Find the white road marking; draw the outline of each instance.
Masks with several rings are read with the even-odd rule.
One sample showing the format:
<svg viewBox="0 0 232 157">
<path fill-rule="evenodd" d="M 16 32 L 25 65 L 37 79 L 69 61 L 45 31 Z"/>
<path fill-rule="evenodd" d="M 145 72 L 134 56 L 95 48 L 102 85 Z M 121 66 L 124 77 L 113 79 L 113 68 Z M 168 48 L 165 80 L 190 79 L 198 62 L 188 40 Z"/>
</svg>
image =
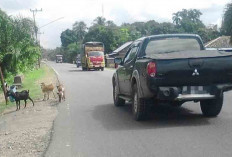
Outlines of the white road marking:
<svg viewBox="0 0 232 157">
<path fill-rule="evenodd" d="M 60 75 L 52 66 L 52 68 L 57 75 L 60 76 Z"/>
<path fill-rule="evenodd" d="M 49 65 L 44 61 L 40 61 L 51 67 L 55 73 L 59 76 L 61 75 L 50 65 Z"/>
</svg>

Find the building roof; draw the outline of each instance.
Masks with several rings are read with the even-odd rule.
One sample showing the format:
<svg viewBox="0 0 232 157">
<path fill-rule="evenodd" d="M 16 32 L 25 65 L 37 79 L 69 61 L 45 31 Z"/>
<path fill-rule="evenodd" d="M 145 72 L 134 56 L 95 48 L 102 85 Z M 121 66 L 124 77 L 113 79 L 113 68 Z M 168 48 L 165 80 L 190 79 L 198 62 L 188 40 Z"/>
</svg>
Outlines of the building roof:
<svg viewBox="0 0 232 157">
<path fill-rule="evenodd" d="M 122 45 L 115 50 L 111 53 L 110 52 L 109 56 L 118 54 L 118 53 L 126 48 L 131 45 L 133 41 L 128 41 L 130 42 L 127 42 Z"/>
<path fill-rule="evenodd" d="M 230 36 L 222 36 L 220 37 L 219 37 L 205 44 L 205 47 L 208 48 L 232 48 L 232 44 L 230 42 Z"/>
<path fill-rule="evenodd" d="M 127 42 L 122 45 L 115 50 L 114 49 L 113 53 L 117 53 L 121 51 L 125 48 L 131 45 L 132 43 L 132 41 L 128 41 L 130 42 Z"/>
</svg>

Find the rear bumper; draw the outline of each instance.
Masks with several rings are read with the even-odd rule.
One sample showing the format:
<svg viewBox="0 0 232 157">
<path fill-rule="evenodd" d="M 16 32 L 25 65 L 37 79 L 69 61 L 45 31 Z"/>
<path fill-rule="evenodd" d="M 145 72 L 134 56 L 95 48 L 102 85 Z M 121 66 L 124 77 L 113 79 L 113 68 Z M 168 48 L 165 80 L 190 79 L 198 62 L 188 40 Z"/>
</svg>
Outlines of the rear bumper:
<svg viewBox="0 0 232 157">
<path fill-rule="evenodd" d="M 217 96 L 209 94 L 184 94 L 186 95 L 179 94 L 177 98 L 175 98 L 175 100 L 182 101 L 186 101 L 190 100 L 188 101 L 195 100 L 200 100 L 209 99 L 213 99 Z"/>
<path fill-rule="evenodd" d="M 96 64 L 89 64 L 89 68 L 104 68 L 105 67 L 105 63 L 100 63 Z"/>
<path fill-rule="evenodd" d="M 217 84 L 219 85 L 203 86 L 198 86 L 196 87 L 200 87 L 204 90 L 202 92 L 190 91 L 192 90 L 186 91 L 188 92 L 184 91 L 183 90 L 184 87 L 154 87 L 151 89 L 149 89 L 149 93 L 147 90 L 148 95 L 144 95 L 143 97 L 151 97 L 151 95 L 157 99 L 159 100 L 178 101 L 190 101 L 199 100 L 210 99 L 214 99 L 220 96 L 221 96 L 222 93 L 227 91 L 232 90 L 232 84 Z M 187 89 L 187 86 L 186 87 Z"/>
<path fill-rule="evenodd" d="M 98 66 L 92 65 L 94 66 L 89 66 L 90 69 L 95 69 L 104 68 L 106 66 L 100 66 L 96 65 Z"/>
</svg>

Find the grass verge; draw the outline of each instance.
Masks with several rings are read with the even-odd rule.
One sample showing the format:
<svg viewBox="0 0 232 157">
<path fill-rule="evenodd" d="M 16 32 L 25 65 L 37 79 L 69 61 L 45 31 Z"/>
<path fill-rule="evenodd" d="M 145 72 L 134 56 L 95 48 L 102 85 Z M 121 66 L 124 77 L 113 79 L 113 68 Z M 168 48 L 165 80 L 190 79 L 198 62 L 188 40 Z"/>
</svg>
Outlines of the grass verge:
<svg viewBox="0 0 232 157">
<path fill-rule="evenodd" d="M 54 76 L 54 71 L 49 67 L 45 64 L 41 64 L 41 68 L 39 69 L 24 73 L 24 78 L 22 86 L 23 88 L 18 89 L 18 91 L 27 90 L 31 91 L 30 92 L 30 96 L 33 100 L 40 99 L 41 99 L 43 95 L 41 90 L 40 83 L 47 79 L 48 78 L 50 78 Z M 15 102 L 11 103 L 13 102 L 8 101 L 8 105 L 7 106 L 3 100 L 0 103 L 0 112 L 1 114 L 4 110 L 13 106 L 15 106 Z"/>
</svg>

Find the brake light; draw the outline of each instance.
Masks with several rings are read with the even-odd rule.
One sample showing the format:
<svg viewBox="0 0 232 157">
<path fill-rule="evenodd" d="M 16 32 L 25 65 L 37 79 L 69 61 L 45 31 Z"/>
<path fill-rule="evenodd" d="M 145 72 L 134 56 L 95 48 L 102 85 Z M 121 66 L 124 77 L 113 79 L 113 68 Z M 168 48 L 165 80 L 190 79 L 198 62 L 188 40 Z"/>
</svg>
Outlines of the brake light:
<svg viewBox="0 0 232 157">
<path fill-rule="evenodd" d="M 149 76 L 154 77 L 155 77 L 157 72 L 156 63 L 154 62 L 149 62 L 147 66 L 147 72 Z"/>
</svg>

